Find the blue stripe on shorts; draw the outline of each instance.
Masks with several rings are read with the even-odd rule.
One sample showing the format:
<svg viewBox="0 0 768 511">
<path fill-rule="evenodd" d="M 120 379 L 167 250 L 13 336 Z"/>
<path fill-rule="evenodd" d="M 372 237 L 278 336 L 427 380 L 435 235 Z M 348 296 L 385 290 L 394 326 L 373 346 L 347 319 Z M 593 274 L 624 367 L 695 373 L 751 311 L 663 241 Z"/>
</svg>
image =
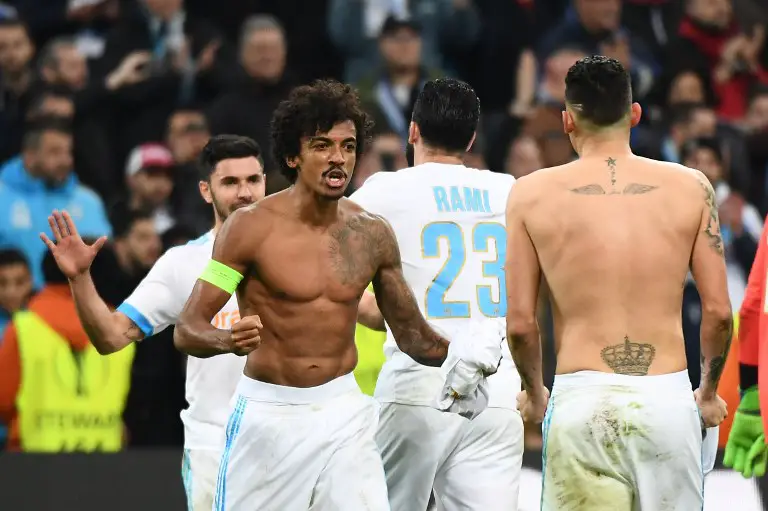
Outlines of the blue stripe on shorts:
<svg viewBox="0 0 768 511">
<path fill-rule="evenodd" d="M 187 505 L 188 511 L 193 511 L 192 498 L 192 476 L 191 467 L 190 454 L 188 449 L 184 449 L 182 461 L 182 480 L 187 501 Z"/>
<path fill-rule="evenodd" d="M 226 484 L 227 468 L 232 447 L 236 439 L 239 432 L 247 402 L 242 396 L 238 396 L 235 407 L 229 419 L 226 432 L 226 442 L 224 451 L 220 463 L 217 481 L 217 485 L 214 503 L 214 509 L 217 511 L 224 511 L 226 502 Z"/>
</svg>

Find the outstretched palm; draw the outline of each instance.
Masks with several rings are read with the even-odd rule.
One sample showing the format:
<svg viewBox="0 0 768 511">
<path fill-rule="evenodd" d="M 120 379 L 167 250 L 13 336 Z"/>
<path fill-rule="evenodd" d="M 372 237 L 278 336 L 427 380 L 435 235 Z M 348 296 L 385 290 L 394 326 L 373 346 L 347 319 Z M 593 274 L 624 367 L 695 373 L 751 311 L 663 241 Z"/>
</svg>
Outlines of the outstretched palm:
<svg viewBox="0 0 768 511">
<path fill-rule="evenodd" d="M 106 241 L 107 237 L 101 237 L 91 245 L 86 244 L 81 238 L 71 217 L 66 211 L 60 212 L 54 211 L 48 219 L 54 237 L 55 243 L 44 233 L 40 233 L 41 238 L 51 251 L 59 268 L 68 279 L 73 279 L 87 272 L 96 255 Z"/>
</svg>

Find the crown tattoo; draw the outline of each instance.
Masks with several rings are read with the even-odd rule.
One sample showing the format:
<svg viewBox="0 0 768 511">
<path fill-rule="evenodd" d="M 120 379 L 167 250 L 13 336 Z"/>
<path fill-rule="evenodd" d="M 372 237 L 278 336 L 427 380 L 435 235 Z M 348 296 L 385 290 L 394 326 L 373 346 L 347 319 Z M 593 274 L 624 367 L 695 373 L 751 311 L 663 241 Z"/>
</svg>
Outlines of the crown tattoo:
<svg viewBox="0 0 768 511">
<path fill-rule="evenodd" d="M 639 376 L 643 376 L 647 374 L 655 355 L 655 347 L 649 344 L 643 344 L 635 342 L 631 342 L 628 336 L 625 336 L 623 344 L 611 346 L 605 348 L 601 350 L 601 356 L 604 361 L 615 373 L 620 374 Z"/>
</svg>

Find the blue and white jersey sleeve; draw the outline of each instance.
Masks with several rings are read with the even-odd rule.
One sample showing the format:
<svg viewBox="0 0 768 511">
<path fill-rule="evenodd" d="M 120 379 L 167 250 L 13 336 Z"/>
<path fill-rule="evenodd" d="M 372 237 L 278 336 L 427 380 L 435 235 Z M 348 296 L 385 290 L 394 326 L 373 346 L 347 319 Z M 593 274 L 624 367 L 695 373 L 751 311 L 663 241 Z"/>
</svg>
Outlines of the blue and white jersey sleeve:
<svg viewBox="0 0 768 511">
<path fill-rule="evenodd" d="M 147 275 L 129 297 L 116 310 L 123 313 L 141 329 L 146 337 L 158 333 L 176 322 L 189 294 L 179 288 L 177 276 L 179 258 L 175 257 L 178 253 L 178 248 L 174 248 L 165 253 L 156 263 Z"/>
</svg>

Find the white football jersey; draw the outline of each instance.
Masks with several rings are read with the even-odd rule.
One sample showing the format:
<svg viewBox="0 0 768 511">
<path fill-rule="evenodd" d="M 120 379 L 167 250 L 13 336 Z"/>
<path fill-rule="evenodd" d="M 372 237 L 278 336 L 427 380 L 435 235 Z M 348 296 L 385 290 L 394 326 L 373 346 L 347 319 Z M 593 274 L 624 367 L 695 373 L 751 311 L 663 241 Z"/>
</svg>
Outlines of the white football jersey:
<svg viewBox="0 0 768 511">
<path fill-rule="evenodd" d="M 135 290 L 117 309 L 128 317 L 148 336 L 158 333 L 176 322 L 196 282 L 211 258 L 214 240 L 213 232 L 209 232 L 201 237 L 182 246 L 171 248 L 162 256 Z M 229 404 L 243 371 L 246 358 L 229 353 L 204 359 L 187 357 L 186 398 L 190 406 L 180 414 L 185 428 L 185 449 L 222 449 L 225 438 L 225 429 L 230 410 Z M 224 307 L 214 318 L 212 322 L 217 328 L 227 329 L 239 319 L 239 308 L 234 294 Z"/>
<path fill-rule="evenodd" d="M 506 297 L 504 268 L 506 247 L 505 211 L 507 198 L 514 181 L 513 176 L 456 165 L 428 163 L 391 173 L 381 172 L 373 175 L 350 198 L 369 212 L 380 215 L 390 223 L 396 235 L 400 250 L 405 278 L 411 288 L 426 319 L 449 338 L 457 332 L 469 330 L 466 321 L 486 318 L 490 321 L 502 321 L 506 313 Z M 386 360 L 378 379 L 375 395 L 381 401 L 420 405 L 431 405 L 442 388 L 443 381 L 439 369 L 420 365 L 399 350 L 389 329 L 385 349 Z M 497 374 L 489 379 L 490 407 L 515 408 L 516 395 L 520 388 L 520 380 L 506 345 L 504 358 Z"/>
</svg>

